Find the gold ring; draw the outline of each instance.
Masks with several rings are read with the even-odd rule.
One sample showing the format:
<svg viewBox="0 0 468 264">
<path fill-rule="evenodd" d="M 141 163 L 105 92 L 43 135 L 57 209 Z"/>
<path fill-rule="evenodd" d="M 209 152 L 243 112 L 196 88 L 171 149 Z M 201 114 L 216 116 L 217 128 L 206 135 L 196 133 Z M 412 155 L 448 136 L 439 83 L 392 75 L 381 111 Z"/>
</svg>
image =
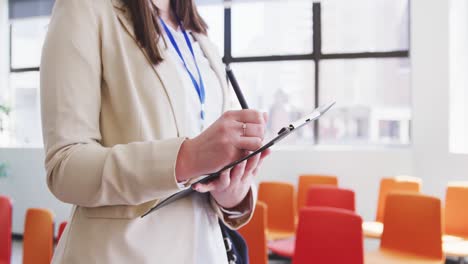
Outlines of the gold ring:
<svg viewBox="0 0 468 264">
<path fill-rule="evenodd" d="M 248 124 L 244 123 L 242 125 L 243 132 L 243 136 L 246 136 L 246 133 L 247 125 Z"/>
</svg>

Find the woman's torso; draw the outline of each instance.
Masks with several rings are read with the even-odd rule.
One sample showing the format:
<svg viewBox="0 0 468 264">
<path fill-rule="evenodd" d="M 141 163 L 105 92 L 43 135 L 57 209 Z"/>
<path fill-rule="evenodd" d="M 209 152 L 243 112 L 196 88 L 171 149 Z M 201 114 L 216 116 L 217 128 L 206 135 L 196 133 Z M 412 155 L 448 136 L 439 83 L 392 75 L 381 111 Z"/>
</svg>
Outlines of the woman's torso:
<svg viewBox="0 0 468 264">
<path fill-rule="evenodd" d="M 179 62 L 170 49 L 164 50 L 165 61 L 154 68 L 136 42 L 128 14 L 119 0 L 100 0 L 99 10 L 95 10 L 100 19 L 101 45 L 100 53 L 102 66 L 100 131 L 102 139 L 100 143 L 107 147 L 134 142 L 169 139 L 175 137 L 194 136 L 197 132 L 192 107 L 196 105 L 196 94 L 190 87 Z M 114 206 L 91 208 L 75 206 L 66 229 L 56 251 L 53 263 L 222 263 L 227 261 L 224 246 L 215 211 L 211 208 L 208 195 L 196 194 L 176 202 L 144 218 L 138 217 L 156 203 L 152 201 L 138 206 Z M 207 75 L 204 79 L 207 91 L 208 124 L 225 108 L 226 87 L 223 81 L 223 70 L 220 58 L 205 36 L 197 35 L 196 51 L 203 74 Z M 81 10 L 76 10 L 78 17 Z M 148 166 L 152 165 L 148 159 Z"/>
</svg>

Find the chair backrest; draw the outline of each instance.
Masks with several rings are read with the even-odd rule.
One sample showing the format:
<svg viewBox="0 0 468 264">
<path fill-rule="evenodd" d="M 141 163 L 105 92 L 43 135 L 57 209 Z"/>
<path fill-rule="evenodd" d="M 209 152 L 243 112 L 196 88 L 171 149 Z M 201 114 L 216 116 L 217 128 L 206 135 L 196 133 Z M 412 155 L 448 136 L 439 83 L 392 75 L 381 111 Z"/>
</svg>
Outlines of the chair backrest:
<svg viewBox="0 0 468 264">
<path fill-rule="evenodd" d="M 363 248 L 362 219 L 358 215 L 351 211 L 342 209 L 325 207 L 310 207 L 300 210 L 299 223 L 296 238 L 295 254 L 293 258 L 293 264 L 326 263 L 336 263 L 359 264 L 363 264 Z"/>
<path fill-rule="evenodd" d="M 267 207 L 265 203 L 258 201 L 256 205 L 254 214 L 253 214 L 252 218 L 248 224 L 239 229 L 240 234 L 242 235 L 246 242 L 248 247 L 249 257 L 250 263 L 255 264 L 268 264 L 268 254 L 266 233 L 267 221 Z"/>
<path fill-rule="evenodd" d="M 301 175 L 300 177 L 299 175 L 298 187 L 297 204 L 298 210 L 302 209 L 306 205 L 307 197 L 307 193 L 309 188 L 316 185 L 325 185 L 338 186 L 338 180 L 336 176 L 322 175 Z"/>
<path fill-rule="evenodd" d="M 442 232 L 441 203 L 439 199 L 411 192 L 392 193 L 387 196 L 384 219 L 384 228 L 381 240 L 381 248 L 384 249 L 413 255 L 429 259 L 440 260 L 443 258 L 442 247 Z"/>
<path fill-rule="evenodd" d="M 378 201 L 376 217 L 376 221 L 383 222 L 383 218 L 385 209 L 385 204 L 387 195 L 392 192 L 413 192 L 420 193 L 421 181 L 417 178 L 406 176 L 407 177 L 398 176 L 393 178 L 383 178 L 380 183 L 379 193 L 378 197 Z"/>
<path fill-rule="evenodd" d="M 12 232 L 12 200 L 5 196 L 0 196 L 0 263 L 10 263 L 11 259 Z"/>
<path fill-rule="evenodd" d="M 329 207 L 345 209 L 351 211 L 355 211 L 355 194 L 352 190 L 339 188 L 337 187 L 322 185 L 321 186 L 317 185 L 309 188 L 308 192 L 307 201 L 307 207 Z"/>
<path fill-rule="evenodd" d="M 58 231 L 57 240 L 57 242 L 61 240 L 60 239 L 66 227 L 67 223 L 65 220 L 64 222 L 60 223 Z"/>
<path fill-rule="evenodd" d="M 292 184 L 280 182 L 262 182 L 259 184 L 258 195 L 258 200 L 264 202 L 267 207 L 267 228 L 273 230 L 278 230 L 290 232 L 294 232 L 296 225 L 296 204 L 294 187 Z"/>
<path fill-rule="evenodd" d="M 33 209 L 27 209 L 25 222 L 23 244 L 23 264 L 49 264 L 51 261 L 53 253 L 54 237 L 54 225 L 53 221 L 54 217 L 51 211 L 44 209 L 31 208 Z"/>
<path fill-rule="evenodd" d="M 464 238 L 468 238 L 468 212 L 467 208 L 468 200 L 468 186 L 463 186 L 448 186 L 446 194 L 445 209 L 445 233 L 449 235 L 462 237 Z"/>
</svg>

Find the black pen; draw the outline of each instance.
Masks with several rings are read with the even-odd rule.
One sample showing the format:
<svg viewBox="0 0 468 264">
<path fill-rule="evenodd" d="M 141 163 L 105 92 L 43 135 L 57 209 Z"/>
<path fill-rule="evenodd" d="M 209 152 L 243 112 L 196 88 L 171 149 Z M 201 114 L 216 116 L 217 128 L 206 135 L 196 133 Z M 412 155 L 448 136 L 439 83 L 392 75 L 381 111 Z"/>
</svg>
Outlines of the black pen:
<svg viewBox="0 0 468 264">
<path fill-rule="evenodd" d="M 226 70 L 227 76 L 234 90 L 242 109 L 249 109 L 249 108 L 238 83 L 236 79 L 232 70 L 229 65 L 226 65 Z"/>
</svg>

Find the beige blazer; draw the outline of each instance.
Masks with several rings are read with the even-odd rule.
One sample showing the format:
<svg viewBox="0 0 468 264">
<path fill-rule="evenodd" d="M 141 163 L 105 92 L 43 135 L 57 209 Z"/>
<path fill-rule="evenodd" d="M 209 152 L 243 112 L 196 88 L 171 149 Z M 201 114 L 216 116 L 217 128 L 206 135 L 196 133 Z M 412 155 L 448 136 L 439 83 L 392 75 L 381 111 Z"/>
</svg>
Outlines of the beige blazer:
<svg viewBox="0 0 468 264">
<path fill-rule="evenodd" d="M 194 244 L 194 229 L 199 228 L 193 218 L 193 196 L 183 199 L 144 218 L 139 217 L 161 199 L 179 190 L 175 177 L 175 165 L 179 148 L 185 137 L 187 113 L 181 81 L 178 77 L 175 62 L 167 59 L 156 67 L 151 64 L 146 53 L 137 44 L 129 14 L 120 0 L 58 0 L 55 5 L 43 51 L 41 67 L 41 93 L 43 130 L 46 153 L 47 182 L 52 193 L 61 201 L 75 205 L 66 230 L 55 253 L 53 263 L 190 263 L 199 246 Z M 216 49 L 205 35 L 194 34 L 218 78 L 223 92 L 223 105 L 225 109 L 228 89 L 221 59 Z M 215 219 L 220 216 L 226 224 L 233 228 L 239 228 L 250 219 L 251 213 L 240 219 L 231 220 L 224 215 L 210 196 L 198 194 L 197 199 L 206 199 L 206 214 Z M 215 238 L 207 241 L 207 245 L 215 248 L 218 255 L 212 257 L 212 263 L 221 263 L 227 260 L 221 235 Z M 254 209 L 255 195 L 253 190 L 247 198 L 251 199 L 246 210 Z M 213 220 L 211 228 L 219 232 L 219 225 Z M 168 53 L 166 45 L 161 44 L 164 54 Z"/>
</svg>

